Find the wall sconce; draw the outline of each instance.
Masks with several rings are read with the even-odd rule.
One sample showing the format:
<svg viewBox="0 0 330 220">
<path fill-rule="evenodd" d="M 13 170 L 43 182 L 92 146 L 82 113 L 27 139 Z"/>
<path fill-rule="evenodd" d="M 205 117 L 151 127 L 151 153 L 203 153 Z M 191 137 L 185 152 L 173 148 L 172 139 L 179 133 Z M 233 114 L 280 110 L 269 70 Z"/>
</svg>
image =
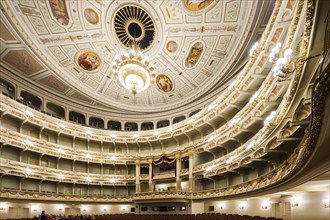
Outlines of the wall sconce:
<svg viewBox="0 0 330 220">
<path fill-rule="evenodd" d="M 269 60 L 270 62 L 274 62 L 279 58 L 279 54 L 282 46 L 282 43 L 280 42 L 276 44 L 272 49 L 271 53 L 269 55 Z"/>
<path fill-rule="evenodd" d="M 220 210 L 223 210 L 224 208 L 223 204 L 222 206 L 221 204 L 219 207 Z"/>
<path fill-rule="evenodd" d="M 302 56 L 292 59 L 292 55 L 293 51 L 290 47 L 283 52 L 283 57 L 277 59 L 276 63 L 275 63 L 273 76 L 279 80 L 280 81 L 285 81 L 288 76 L 288 75 L 293 73 L 297 68 L 298 67 L 302 67 L 309 59 L 317 57 L 321 55 L 322 54 L 318 54 L 313 56 L 308 57 Z"/>
<path fill-rule="evenodd" d="M 34 115 L 31 111 L 27 110 L 25 112 L 26 116 L 31 117 L 35 116 Z"/>
<path fill-rule="evenodd" d="M 66 127 L 64 124 L 60 123 L 58 125 L 59 128 L 63 129 L 67 128 Z"/>
<path fill-rule="evenodd" d="M 62 208 L 57 209 L 60 211 L 62 211 Z"/>
<path fill-rule="evenodd" d="M 240 203 L 239 205 L 239 209 L 244 210 L 246 208 L 246 204 L 244 203 Z"/>
<path fill-rule="evenodd" d="M 0 211 L 3 211 L 7 209 L 7 205 L 3 203 L 0 203 Z"/>
<path fill-rule="evenodd" d="M 262 50 L 260 49 L 262 48 L 258 48 L 259 44 L 257 41 L 255 44 L 254 42 L 254 44 L 251 48 L 249 52 L 249 56 L 252 57 L 253 57 Z"/>
<path fill-rule="evenodd" d="M 269 204 L 267 203 L 265 203 L 261 205 L 261 208 L 266 210 L 267 209 L 269 208 Z"/>
<path fill-rule="evenodd" d="M 274 124 L 273 119 L 274 119 L 276 115 L 276 111 L 272 111 L 267 117 L 264 121 L 264 126 L 268 127 L 272 127 Z"/>
<path fill-rule="evenodd" d="M 330 201 L 328 200 L 324 200 L 322 201 L 323 203 L 324 208 L 330 208 Z"/>
<path fill-rule="evenodd" d="M 298 207 L 299 205 L 298 201 L 291 201 L 291 207 Z"/>
</svg>

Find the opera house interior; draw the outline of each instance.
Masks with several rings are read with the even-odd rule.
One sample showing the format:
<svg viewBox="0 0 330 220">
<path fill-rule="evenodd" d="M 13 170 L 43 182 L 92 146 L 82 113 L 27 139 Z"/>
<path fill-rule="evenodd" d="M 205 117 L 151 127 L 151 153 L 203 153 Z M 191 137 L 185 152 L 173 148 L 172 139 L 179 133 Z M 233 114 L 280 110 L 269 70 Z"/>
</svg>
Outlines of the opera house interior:
<svg viewBox="0 0 330 220">
<path fill-rule="evenodd" d="M 83 220 L 149 220 L 321 220 L 330 219 L 330 30 L 330 5 L 328 0 L 0 0 L 0 219 Z"/>
</svg>

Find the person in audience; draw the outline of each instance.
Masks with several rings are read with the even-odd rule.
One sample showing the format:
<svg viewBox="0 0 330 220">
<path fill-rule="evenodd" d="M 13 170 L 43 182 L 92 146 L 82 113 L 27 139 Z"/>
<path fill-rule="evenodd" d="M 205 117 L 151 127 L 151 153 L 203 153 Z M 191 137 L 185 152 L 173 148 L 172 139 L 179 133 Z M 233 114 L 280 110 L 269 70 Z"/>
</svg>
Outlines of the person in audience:
<svg viewBox="0 0 330 220">
<path fill-rule="evenodd" d="M 47 215 L 46 215 L 44 210 L 42 210 L 42 212 L 40 216 L 40 220 L 47 220 Z"/>
</svg>

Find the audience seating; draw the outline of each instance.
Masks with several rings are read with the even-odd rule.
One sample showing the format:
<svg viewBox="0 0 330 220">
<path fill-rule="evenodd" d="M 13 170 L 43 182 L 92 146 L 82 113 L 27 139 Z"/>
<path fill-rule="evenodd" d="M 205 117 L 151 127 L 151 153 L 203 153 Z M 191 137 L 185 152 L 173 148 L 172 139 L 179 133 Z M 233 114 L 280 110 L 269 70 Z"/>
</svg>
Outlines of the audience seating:
<svg viewBox="0 0 330 220">
<path fill-rule="evenodd" d="M 212 213 L 205 213 L 201 214 L 148 214 L 117 214 L 97 215 L 95 216 L 95 220 L 283 220 L 283 219 L 271 217 L 252 216 L 235 214 Z"/>
<path fill-rule="evenodd" d="M 130 214 L 115 214 L 91 215 L 87 215 L 65 216 L 66 215 L 60 216 L 52 215 L 48 216 L 48 219 L 59 220 L 284 220 L 280 218 L 270 217 L 253 216 L 234 214 L 214 213 L 192 214 L 134 214 L 128 213 Z M 38 220 L 41 218 L 35 217 L 33 218 L 9 219 L 12 220 Z"/>
</svg>

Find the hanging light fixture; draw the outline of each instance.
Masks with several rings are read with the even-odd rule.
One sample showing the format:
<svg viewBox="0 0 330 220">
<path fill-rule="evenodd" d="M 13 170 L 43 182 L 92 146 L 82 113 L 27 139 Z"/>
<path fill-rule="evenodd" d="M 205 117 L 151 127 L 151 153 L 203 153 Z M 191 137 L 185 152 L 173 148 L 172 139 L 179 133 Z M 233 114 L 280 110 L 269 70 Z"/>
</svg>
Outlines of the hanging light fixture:
<svg viewBox="0 0 330 220">
<path fill-rule="evenodd" d="M 150 63 L 149 57 L 144 55 L 139 47 L 139 43 L 135 40 L 135 36 L 140 35 L 135 33 L 136 28 L 140 29 L 139 24 L 134 21 L 130 24 L 134 29 L 134 39 L 132 40 L 128 51 L 123 51 L 115 56 L 112 66 L 112 73 L 118 80 L 121 85 L 128 90 L 134 95 L 135 95 L 149 88 L 150 84 L 154 82 L 156 75 L 155 67 Z"/>
</svg>

